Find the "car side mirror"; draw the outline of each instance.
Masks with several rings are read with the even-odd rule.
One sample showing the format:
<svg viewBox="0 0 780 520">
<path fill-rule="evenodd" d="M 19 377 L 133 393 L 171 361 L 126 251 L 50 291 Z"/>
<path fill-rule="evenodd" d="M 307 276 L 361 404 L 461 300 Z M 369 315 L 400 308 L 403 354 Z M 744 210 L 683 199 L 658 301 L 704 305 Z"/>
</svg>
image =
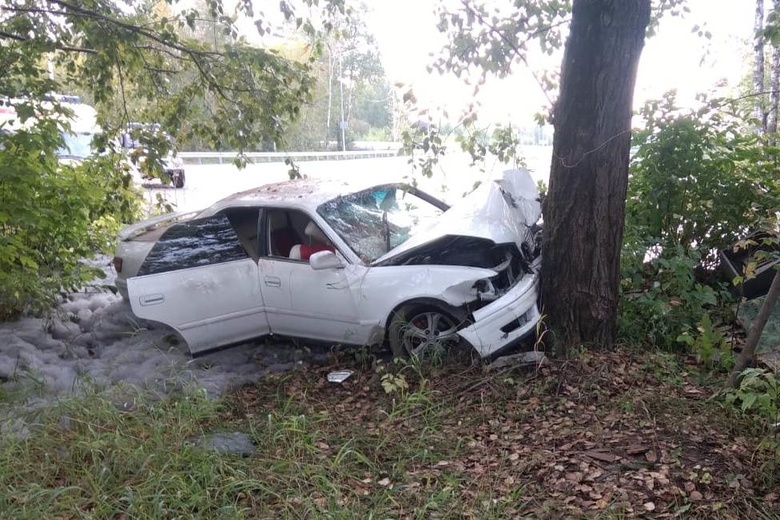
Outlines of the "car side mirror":
<svg viewBox="0 0 780 520">
<path fill-rule="evenodd" d="M 309 260 L 310 265 L 313 270 L 319 270 L 336 269 L 344 267 L 344 266 L 340 258 L 332 251 L 322 251 L 312 254 Z"/>
</svg>

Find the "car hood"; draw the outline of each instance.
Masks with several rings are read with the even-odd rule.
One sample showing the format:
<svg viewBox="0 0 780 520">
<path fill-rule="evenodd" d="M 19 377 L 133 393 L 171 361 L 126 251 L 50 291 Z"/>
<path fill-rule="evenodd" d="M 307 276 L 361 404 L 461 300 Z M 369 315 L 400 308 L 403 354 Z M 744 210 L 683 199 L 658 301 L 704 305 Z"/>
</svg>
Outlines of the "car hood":
<svg viewBox="0 0 780 520">
<path fill-rule="evenodd" d="M 530 228 L 541 219 L 541 209 L 538 190 L 528 170 L 523 168 L 504 171 L 501 176 L 481 185 L 441 215 L 439 219 L 430 227 L 417 233 L 404 242 L 373 262 L 373 265 L 393 265 L 399 263 L 405 263 L 419 251 L 427 256 L 440 249 L 458 249 L 471 246 L 477 243 L 514 244 L 521 251 L 523 244 L 534 238 Z"/>
</svg>

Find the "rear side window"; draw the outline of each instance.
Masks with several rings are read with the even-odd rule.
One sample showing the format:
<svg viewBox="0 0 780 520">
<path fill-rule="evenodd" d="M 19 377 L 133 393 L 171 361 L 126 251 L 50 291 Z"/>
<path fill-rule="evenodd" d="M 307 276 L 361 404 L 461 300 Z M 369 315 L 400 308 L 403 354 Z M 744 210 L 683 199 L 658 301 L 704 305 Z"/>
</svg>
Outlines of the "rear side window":
<svg viewBox="0 0 780 520">
<path fill-rule="evenodd" d="M 245 259 L 249 257 L 227 217 L 223 213 L 214 216 L 177 224 L 165 231 L 148 255 L 138 272 L 140 276 Z"/>
</svg>

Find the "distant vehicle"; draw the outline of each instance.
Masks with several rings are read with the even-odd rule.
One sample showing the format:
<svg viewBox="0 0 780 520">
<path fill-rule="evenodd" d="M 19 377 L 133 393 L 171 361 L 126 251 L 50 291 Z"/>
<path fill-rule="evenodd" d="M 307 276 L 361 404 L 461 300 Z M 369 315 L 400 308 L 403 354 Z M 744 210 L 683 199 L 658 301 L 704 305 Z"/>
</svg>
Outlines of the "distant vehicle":
<svg viewBox="0 0 780 520">
<path fill-rule="evenodd" d="M 145 132 L 154 134 L 167 140 L 171 148 L 165 156 L 161 159 L 163 175 L 175 188 L 184 188 L 186 179 L 183 161 L 177 154 L 173 140 L 169 135 L 161 131 L 160 126 L 156 124 L 129 123 L 126 130 L 121 134 L 120 139 L 121 146 L 130 154 L 130 158 L 135 173 L 145 180 L 154 180 L 153 176 L 141 172 L 140 164 L 145 160 L 147 149 L 140 138 L 140 134 Z"/>
<path fill-rule="evenodd" d="M 482 357 L 490 356 L 534 334 L 541 317 L 537 303 L 538 277 L 541 261 L 538 191 L 527 170 L 509 170 L 501 178 L 482 185 L 452 207 L 418 189 L 398 182 L 380 183 L 370 176 L 358 182 L 303 179 L 271 184 L 230 196 L 199 212 L 163 215 L 121 230 L 113 265 L 117 271 L 116 286 L 138 317 L 167 324 L 181 334 L 193 354 L 269 334 L 359 345 L 388 343 L 396 356 L 415 356 L 433 348 L 469 345 Z"/>
<path fill-rule="evenodd" d="M 68 119 L 69 131 L 63 131 L 61 135 L 63 143 L 57 150 L 57 154 L 62 162 L 78 162 L 92 155 L 95 151 L 92 145 L 93 139 L 102 130 L 97 123 L 97 112 L 94 107 L 81 102 L 79 96 L 63 95 L 51 95 L 50 100 L 43 103 L 43 108 L 51 108 L 54 100 L 58 101 L 61 107 L 69 110 L 72 114 Z M 24 103 L 23 99 L 6 99 L 0 106 L 0 132 L 15 132 L 24 128 L 30 128 L 35 123 L 34 119 L 29 119 L 22 123 L 18 116 L 15 106 Z"/>
</svg>

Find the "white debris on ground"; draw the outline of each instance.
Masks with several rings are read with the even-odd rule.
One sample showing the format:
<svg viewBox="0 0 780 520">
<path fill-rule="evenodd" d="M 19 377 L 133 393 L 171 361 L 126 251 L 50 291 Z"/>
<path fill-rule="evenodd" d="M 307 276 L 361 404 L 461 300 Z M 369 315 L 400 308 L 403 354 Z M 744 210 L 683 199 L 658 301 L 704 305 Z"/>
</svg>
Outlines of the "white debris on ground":
<svg viewBox="0 0 780 520">
<path fill-rule="evenodd" d="M 30 411 L 62 398 L 81 394 L 86 391 L 101 391 L 122 388 L 145 391 L 152 395 L 169 395 L 186 390 L 204 389 L 210 395 L 218 395 L 229 389 L 257 380 L 270 373 L 286 371 L 304 363 L 321 363 L 327 360 L 329 349 L 325 347 L 302 348 L 290 343 L 250 342 L 192 359 L 181 339 L 168 327 L 135 318 L 127 302 L 112 292 L 93 290 L 72 294 L 56 310 L 49 319 L 24 318 L 14 322 L 0 323 L 0 395 L 17 396 L 13 405 L 0 410 L 0 423 L 5 424 L 0 430 L 6 430 L 11 413 Z"/>
</svg>

